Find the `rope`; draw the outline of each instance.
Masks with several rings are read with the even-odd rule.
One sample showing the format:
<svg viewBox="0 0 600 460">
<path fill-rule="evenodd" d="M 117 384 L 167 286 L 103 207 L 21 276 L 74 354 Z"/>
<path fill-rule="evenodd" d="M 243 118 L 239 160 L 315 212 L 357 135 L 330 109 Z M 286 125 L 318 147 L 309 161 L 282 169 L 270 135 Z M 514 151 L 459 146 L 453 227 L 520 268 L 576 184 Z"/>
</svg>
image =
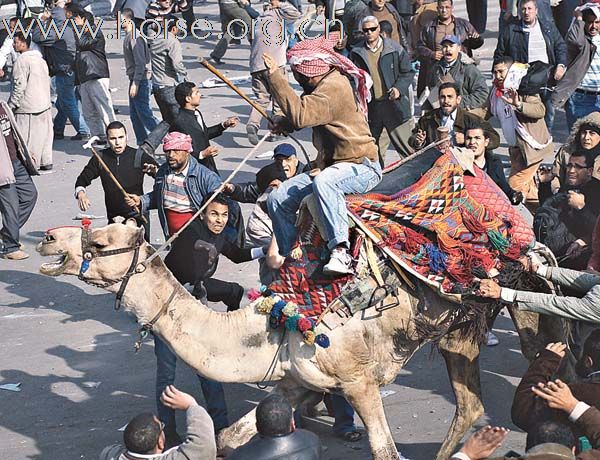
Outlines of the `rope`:
<svg viewBox="0 0 600 460">
<path fill-rule="evenodd" d="M 269 382 L 275 370 L 276 361 L 282 348 L 287 331 L 284 327 L 280 342 L 273 358 L 269 366 L 265 375 L 261 380 L 262 381 L 257 383 L 257 387 L 262 390 L 266 389 L 269 385 L 263 385 L 262 382 Z"/>
<path fill-rule="evenodd" d="M 229 183 L 245 164 L 255 153 L 270 134 L 268 131 L 259 141 L 257 145 L 250 151 L 222 184 L 215 190 L 210 198 L 187 222 L 152 254 L 145 260 L 138 265 L 145 269 L 151 261 L 155 258 L 178 238 L 183 231 L 195 220 L 223 189 L 226 183 Z"/>
</svg>

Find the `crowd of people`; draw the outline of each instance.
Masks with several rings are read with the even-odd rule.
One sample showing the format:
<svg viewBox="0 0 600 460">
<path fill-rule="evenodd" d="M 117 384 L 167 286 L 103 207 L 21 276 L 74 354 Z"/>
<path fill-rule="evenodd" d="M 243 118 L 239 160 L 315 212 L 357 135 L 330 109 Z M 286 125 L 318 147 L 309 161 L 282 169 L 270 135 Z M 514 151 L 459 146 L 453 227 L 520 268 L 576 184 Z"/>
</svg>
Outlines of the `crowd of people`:
<svg viewBox="0 0 600 460">
<path fill-rule="evenodd" d="M 523 203 L 534 215 L 535 236 L 557 256 L 558 268 L 539 267 L 524 260 L 527 270 L 564 287 L 567 297 L 509 290 L 488 279 L 481 282 L 480 294 L 533 311 L 596 324 L 599 276 L 580 271 L 600 272 L 600 2 L 567 0 L 551 7 L 549 0 L 501 0 L 500 30 L 493 59 L 491 89 L 473 51 L 483 46 L 487 17 L 487 0 L 466 0 L 469 19 L 454 16 L 454 0 L 348 0 L 344 2 L 315 1 L 314 9 L 328 19 L 325 35 L 308 40 L 293 26 L 306 16 L 301 0 L 268 0 L 259 12 L 245 0 L 218 0 L 223 35 L 209 56 L 214 67 L 225 64 L 227 47 L 238 41 L 235 28 L 252 28 L 248 66 L 257 105 L 273 114 L 265 125 L 256 106 L 248 114 L 246 129 L 249 144 L 258 144 L 264 126 L 275 145 L 272 162 L 259 170 L 253 182 L 224 184 L 215 160 L 220 150 L 210 142 L 241 122 L 234 116 L 208 127 L 201 112 L 201 90 L 188 77 L 179 36 L 182 29 L 192 30 L 195 17 L 192 3 L 185 0 L 127 0 L 114 5 L 123 35 L 122 57 L 128 82 L 129 114 L 135 140 L 114 114 L 104 32 L 94 29 L 96 18 L 79 3 L 58 0 L 37 12 L 22 6 L 0 37 L 0 77 L 11 78 L 10 97 L 0 103 L 0 198 L 2 259 L 21 260 L 29 256 L 20 243 L 19 232 L 33 211 L 38 194 L 31 176 L 53 170 L 52 140 L 64 140 L 67 119 L 76 131 L 71 141 L 93 141 L 96 152 L 74 182 L 74 196 L 82 212 L 92 205 L 85 189 L 100 177 L 109 223 L 132 217 L 150 238 L 149 212 L 155 208 L 165 239 L 183 230 L 163 261 L 177 279 L 201 301 L 223 302 L 229 311 L 239 310 L 245 290 L 238 282 L 215 279 L 220 254 L 236 263 L 259 260 L 261 284 L 269 285 L 292 250 L 297 237 L 297 212 L 304 198 L 313 194 L 330 256 L 322 272 L 334 278 L 353 273 L 344 195 L 367 193 L 380 183 L 390 144 L 403 159 L 437 142 L 444 131 L 452 145 L 470 150 L 476 166 L 487 173 L 515 206 Z M 587 383 L 567 385 L 552 378 L 566 351 L 563 344 L 549 344 L 525 375 L 514 400 L 513 422 L 528 433 L 527 458 L 541 458 L 553 448 L 564 458 L 595 458 L 593 451 L 581 453 L 574 436 L 584 434 L 594 448 L 600 438 L 593 384 L 600 360 L 600 336 L 593 332 L 581 346 L 578 368 Z M 125 448 L 111 446 L 102 453 L 104 459 L 171 458 L 216 458 L 214 433 L 230 425 L 222 385 L 198 375 L 208 411 L 174 387 L 177 357 L 159 337 L 155 337 L 157 412 L 137 415 L 124 431 Z M 323 458 L 318 438 L 297 428 L 291 406 L 275 394 L 259 404 L 256 416 L 260 437 L 232 454 L 230 458 L 283 458 L 301 450 L 303 459 Z M 454 459 L 486 459 L 508 433 L 504 428 L 486 427 L 468 440 Z M 361 439 L 350 404 L 341 395 L 327 397 L 335 434 L 350 443 Z M 312 127 L 312 141 L 319 155 L 309 164 L 300 163 L 295 145 L 280 140 L 290 132 Z M 570 136 L 554 155 L 553 127 L 556 109 L 564 109 Z M 188 439 L 182 440 L 176 429 L 174 410 L 186 411 Z M 501 145 L 499 128 L 506 142 L 511 171 L 507 177 L 502 159 L 494 153 Z M 245 222 L 239 203 L 254 203 L 253 211 Z M 144 175 L 154 178 L 153 189 L 144 192 Z M 166 160 L 160 165 L 154 153 L 162 145 Z M 300 96 L 290 83 L 289 72 L 302 89 Z M 488 345 L 498 344 L 497 338 L 488 334 Z M 153 115 L 152 97 L 161 115 Z"/>
</svg>

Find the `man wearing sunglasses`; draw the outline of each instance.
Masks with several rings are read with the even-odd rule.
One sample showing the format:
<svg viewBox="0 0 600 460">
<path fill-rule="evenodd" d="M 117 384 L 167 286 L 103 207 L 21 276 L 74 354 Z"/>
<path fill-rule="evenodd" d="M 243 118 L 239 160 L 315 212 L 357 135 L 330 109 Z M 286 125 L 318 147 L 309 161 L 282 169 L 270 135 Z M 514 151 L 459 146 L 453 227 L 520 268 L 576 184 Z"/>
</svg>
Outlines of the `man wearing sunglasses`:
<svg viewBox="0 0 600 460">
<path fill-rule="evenodd" d="M 165 451 L 165 443 L 164 424 L 152 413 L 142 413 L 133 418 L 126 426 L 123 437 L 124 445 L 115 445 L 105 448 L 100 456 L 100 460 L 140 460 L 144 459 L 179 460 L 193 459 L 198 460 L 214 460 L 217 453 L 213 423 L 205 409 L 201 407 L 191 395 L 184 393 L 171 385 L 166 387 L 161 397 L 161 403 L 172 409 L 185 411 L 187 424 L 187 439 L 179 445 Z"/>
<path fill-rule="evenodd" d="M 411 112 L 409 102 L 409 88 L 413 80 L 413 73 L 408 53 L 394 40 L 381 37 L 379 21 L 375 16 L 368 16 L 361 20 L 360 25 L 365 37 L 364 41 L 352 50 L 350 58 L 357 66 L 369 73 L 373 81 L 373 85 L 371 89 L 371 100 L 368 107 L 368 120 L 371 133 L 378 145 L 380 163 L 384 164 L 386 150 L 380 143 L 384 127 L 394 147 L 399 154 L 404 157 L 413 152 L 408 143 L 412 129 Z"/>
</svg>

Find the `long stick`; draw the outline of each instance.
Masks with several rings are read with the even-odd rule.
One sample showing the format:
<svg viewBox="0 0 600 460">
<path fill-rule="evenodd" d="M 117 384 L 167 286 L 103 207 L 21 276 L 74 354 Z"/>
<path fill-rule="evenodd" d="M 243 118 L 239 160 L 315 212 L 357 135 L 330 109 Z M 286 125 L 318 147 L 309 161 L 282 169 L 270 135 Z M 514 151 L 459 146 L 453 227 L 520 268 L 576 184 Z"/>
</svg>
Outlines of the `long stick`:
<svg viewBox="0 0 600 460">
<path fill-rule="evenodd" d="M 99 156 L 92 144 L 95 139 L 93 137 L 88 143 L 83 146 L 84 149 L 89 149 L 96 158 L 101 166 L 105 171 L 126 199 L 128 198 L 128 194 L 108 167 L 100 155 Z M 131 208 L 139 215 L 141 220 L 145 223 L 147 223 L 146 218 L 142 214 L 140 210 L 136 205 Z"/>
<path fill-rule="evenodd" d="M 200 209 L 175 233 L 152 254 L 145 260 L 139 264 L 140 266 L 147 267 L 150 262 L 155 258 L 175 240 L 207 207 L 224 188 L 225 184 L 229 183 L 245 164 L 255 153 L 269 135 L 267 132 L 259 141 L 257 145 L 250 151 L 222 184 L 214 191 L 212 195 Z"/>
<path fill-rule="evenodd" d="M 264 108 L 252 100 L 224 75 L 204 58 L 200 58 L 200 63 L 222 81 L 257 111 L 272 124 L 273 121 Z M 287 134 L 300 148 L 308 164 L 312 163 L 304 147 L 297 138 L 290 134 Z"/>
</svg>

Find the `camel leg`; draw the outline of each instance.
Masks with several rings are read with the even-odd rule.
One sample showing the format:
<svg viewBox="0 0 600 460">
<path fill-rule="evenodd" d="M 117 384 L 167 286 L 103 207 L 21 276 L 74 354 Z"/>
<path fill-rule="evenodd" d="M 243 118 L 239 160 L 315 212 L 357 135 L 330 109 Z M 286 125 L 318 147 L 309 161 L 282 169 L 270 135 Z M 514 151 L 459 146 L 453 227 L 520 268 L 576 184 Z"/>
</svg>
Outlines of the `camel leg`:
<svg viewBox="0 0 600 460">
<path fill-rule="evenodd" d="M 366 428 L 372 454 L 374 460 L 397 460 L 399 456 L 398 452 L 387 422 L 381 397 L 378 386 L 371 383 L 364 385 L 359 385 L 343 388 L 345 395 L 362 420 Z"/>
<path fill-rule="evenodd" d="M 460 339 L 456 333 L 451 333 L 440 341 L 440 350 L 446 362 L 447 369 L 456 400 L 455 414 L 445 439 L 437 455 L 436 460 L 445 460 L 451 456 L 455 448 L 464 435 L 484 412 L 481 396 L 481 391 L 478 359 L 479 355 L 479 345 L 468 340 Z"/>
<path fill-rule="evenodd" d="M 220 431 L 217 437 L 217 443 L 218 451 L 225 454 L 230 451 L 246 443 L 257 433 L 256 426 L 256 409 L 252 410 L 230 426 Z M 289 401 L 293 408 L 297 407 L 311 391 L 305 388 L 301 387 L 296 383 L 291 381 L 281 381 L 272 390 L 271 394 L 280 394 L 286 397 Z"/>
</svg>

